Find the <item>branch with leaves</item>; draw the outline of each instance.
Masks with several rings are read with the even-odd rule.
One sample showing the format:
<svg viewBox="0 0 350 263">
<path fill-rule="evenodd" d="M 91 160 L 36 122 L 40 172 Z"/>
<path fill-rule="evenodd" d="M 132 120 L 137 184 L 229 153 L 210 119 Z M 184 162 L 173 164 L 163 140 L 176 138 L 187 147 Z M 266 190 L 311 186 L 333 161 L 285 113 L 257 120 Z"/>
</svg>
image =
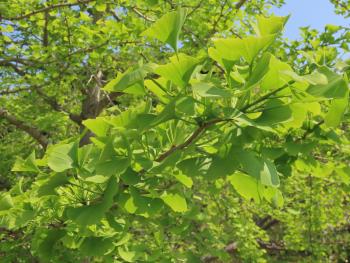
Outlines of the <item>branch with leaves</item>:
<svg viewBox="0 0 350 263">
<path fill-rule="evenodd" d="M 13 125 L 20 130 L 24 131 L 25 132 L 34 139 L 41 145 L 43 149 L 46 149 L 48 145 L 48 140 L 45 134 L 47 134 L 46 133 L 32 126 L 27 124 L 23 121 L 12 115 L 5 109 L 4 108 L 0 108 L 0 118 L 4 119 L 9 123 Z"/>
</svg>

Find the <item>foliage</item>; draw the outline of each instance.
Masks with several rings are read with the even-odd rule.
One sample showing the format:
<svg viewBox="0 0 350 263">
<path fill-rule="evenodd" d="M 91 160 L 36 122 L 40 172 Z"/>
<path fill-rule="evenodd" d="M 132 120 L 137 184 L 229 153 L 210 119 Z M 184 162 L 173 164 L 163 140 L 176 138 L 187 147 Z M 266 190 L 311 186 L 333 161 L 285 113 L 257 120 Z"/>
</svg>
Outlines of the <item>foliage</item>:
<svg viewBox="0 0 350 263">
<path fill-rule="evenodd" d="M 340 52 L 348 51 L 349 32 L 347 28 L 327 25 L 324 33 L 302 29 L 304 40 L 289 42 L 282 39 L 281 34 L 289 18 L 268 15 L 268 8 L 283 1 L 125 1 L 32 1 L 4 2 L 0 5 L 1 17 L 2 72 L 0 119 L 6 143 L 0 147 L 10 149 L 1 155 L 11 158 L 1 171 L 10 181 L 0 196 L 1 256 L 4 262 L 154 262 L 344 262 L 350 255 L 349 212 L 349 187 L 350 181 L 348 119 L 349 83 L 350 63 L 340 59 Z M 12 173 L 5 172 L 11 162 Z"/>
</svg>

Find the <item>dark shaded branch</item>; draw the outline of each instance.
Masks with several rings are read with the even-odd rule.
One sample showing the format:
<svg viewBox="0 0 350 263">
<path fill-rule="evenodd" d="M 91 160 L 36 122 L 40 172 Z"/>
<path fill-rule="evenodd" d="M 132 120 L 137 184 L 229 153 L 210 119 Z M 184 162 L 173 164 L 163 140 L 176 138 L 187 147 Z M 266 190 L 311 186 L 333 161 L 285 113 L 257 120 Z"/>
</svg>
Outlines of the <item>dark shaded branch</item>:
<svg viewBox="0 0 350 263">
<path fill-rule="evenodd" d="M 236 10 L 238 10 L 249 0 L 240 0 L 235 6 Z"/>
<path fill-rule="evenodd" d="M 267 230 L 273 226 L 279 223 L 280 223 L 280 221 L 271 217 L 270 215 L 269 215 L 265 217 L 256 222 L 256 225 L 260 227 L 261 229 L 266 230 Z"/>
<path fill-rule="evenodd" d="M 116 13 L 112 10 L 108 10 L 109 13 L 113 16 L 116 21 L 120 22 L 121 20 Z"/>
<path fill-rule="evenodd" d="M 23 76 L 25 75 L 25 72 L 21 69 L 19 68 L 14 64 L 9 61 L 5 60 L 1 60 L 0 62 L 0 66 L 2 66 L 11 67 L 18 75 Z"/>
<path fill-rule="evenodd" d="M 263 224 L 262 229 L 267 230 L 271 228 L 273 226 L 279 223 L 280 221 L 276 219 L 273 219 L 271 220 L 264 225 Z"/>
<path fill-rule="evenodd" d="M 25 132 L 38 142 L 45 150 L 47 148 L 48 142 L 47 137 L 43 134 L 46 134 L 35 127 L 29 125 L 20 120 L 16 117 L 8 113 L 6 109 L 0 108 L 0 117 L 5 119 L 8 122 L 13 125 L 17 128 Z"/>
</svg>

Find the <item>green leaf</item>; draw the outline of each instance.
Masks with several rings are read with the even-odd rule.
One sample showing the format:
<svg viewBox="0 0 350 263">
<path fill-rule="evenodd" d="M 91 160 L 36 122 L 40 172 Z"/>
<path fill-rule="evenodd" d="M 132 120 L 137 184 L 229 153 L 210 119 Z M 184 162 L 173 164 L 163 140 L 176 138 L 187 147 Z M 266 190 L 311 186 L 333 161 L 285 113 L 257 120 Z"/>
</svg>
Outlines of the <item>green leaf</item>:
<svg viewBox="0 0 350 263">
<path fill-rule="evenodd" d="M 276 168 L 274 164 L 274 163 L 267 159 L 264 159 L 263 162 L 263 168 L 260 172 L 260 180 L 263 185 L 273 186 L 275 187 L 279 186 L 280 183 Z"/>
<path fill-rule="evenodd" d="M 335 171 L 340 178 L 341 182 L 342 182 L 347 185 L 350 185 L 350 167 L 346 165 L 342 165 L 341 167 L 337 167 L 335 170 Z"/>
<path fill-rule="evenodd" d="M 333 34 L 334 33 L 340 30 L 342 27 L 337 25 L 331 24 L 327 24 L 325 27 L 327 31 Z"/>
<path fill-rule="evenodd" d="M 143 119 L 146 113 L 147 115 L 148 109 L 148 104 L 146 103 L 142 103 L 141 105 L 135 108 L 131 107 L 117 115 L 118 116 L 113 116 L 110 118 L 106 118 L 106 121 L 112 125 L 114 127 L 126 129 L 133 128 L 139 129 L 142 127 L 138 126 L 141 120 L 137 118 L 141 115 L 142 115 Z"/>
<path fill-rule="evenodd" d="M 48 231 L 47 229 L 46 237 L 41 241 L 39 246 L 38 249 L 39 256 L 40 258 L 45 260 L 45 261 L 49 262 L 55 254 L 55 249 L 54 251 L 55 246 L 58 242 L 66 233 L 64 230 L 60 229 L 49 229 Z"/>
<path fill-rule="evenodd" d="M 125 170 L 129 165 L 130 161 L 128 156 L 121 156 L 115 151 L 113 142 L 114 138 L 110 138 L 106 143 L 102 151 L 99 159 L 95 167 L 96 173 L 100 175 L 108 176 L 123 173 Z"/>
<path fill-rule="evenodd" d="M 144 83 L 147 89 L 149 89 L 152 93 L 158 97 L 160 101 L 166 104 L 169 103 L 170 99 L 170 97 L 167 93 L 164 88 L 161 84 L 161 80 L 165 80 L 166 81 L 163 77 L 162 79 L 158 79 L 153 81 L 151 80 L 145 80 L 145 83 Z"/>
<path fill-rule="evenodd" d="M 80 225 L 85 227 L 86 226 L 95 224 L 99 223 L 104 216 L 106 211 L 112 206 L 114 197 L 118 191 L 118 183 L 115 177 L 111 177 L 104 192 L 102 202 L 86 206 L 76 207 L 67 207 L 66 212 L 67 217 L 75 222 Z"/>
<path fill-rule="evenodd" d="M 292 119 L 292 112 L 291 108 L 287 105 L 284 105 L 282 101 L 278 100 L 271 100 L 266 104 L 266 108 L 267 109 L 263 110 L 262 115 L 257 119 L 253 121 L 259 125 L 264 125 L 268 126 L 275 125 L 281 123 L 286 122 Z"/>
<path fill-rule="evenodd" d="M 105 3 L 100 3 L 95 5 L 96 10 L 100 12 L 104 12 L 106 10 L 107 6 Z"/>
<path fill-rule="evenodd" d="M 328 80 L 326 76 L 317 71 L 314 71 L 313 73 L 306 75 L 300 76 L 293 71 L 284 70 L 279 72 L 285 75 L 290 76 L 293 80 L 301 82 L 306 82 L 312 85 L 324 85 L 328 84 Z"/>
<path fill-rule="evenodd" d="M 181 172 L 191 177 L 193 177 L 201 174 L 202 171 L 203 173 L 203 164 L 204 160 L 199 158 L 193 157 L 195 158 L 191 158 L 185 159 L 177 163 L 177 167 L 181 170 Z"/>
<path fill-rule="evenodd" d="M 95 224 L 99 223 L 104 216 L 106 210 L 104 205 L 100 203 L 101 204 L 95 204 L 87 206 L 77 207 L 67 207 L 66 211 L 67 217 L 75 222 L 80 225 L 84 227 Z"/>
<path fill-rule="evenodd" d="M 121 178 L 126 184 L 130 185 L 134 185 L 140 182 L 141 180 L 141 175 L 129 167 L 121 176 Z"/>
<path fill-rule="evenodd" d="M 148 5 L 153 6 L 159 3 L 157 2 L 160 0 L 146 0 L 146 1 Z"/>
<path fill-rule="evenodd" d="M 152 126 L 156 126 L 162 123 L 176 118 L 176 112 L 175 110 L 176 102 L 178 98 L 175 98 L 166 105 L 160 113 L 161 114 L 157 115 L 155 119 L 154 118 L 150 125 Z"/>
<path fill-rule="evenodd" d="M 194 116 L 195 114 L 195 105 L 196 101 L 193 97 L 189 96 L 186 96 L 176 99 L 175 104 L 175 115 L 179 117 L 183 116 L 184 114 L 190 116 Z"/>
<path fill-rule="evenodd" d="M 192 88 L 195 95 L 197 95 L 201 97 L 214 98 L 227 98 L 232 97 L 232 94 L 228 91 L 224 89 L 216 87 L 213 83 L 205 82 L 198 82 L 193 84 L 192 83 Z"/>
<path fill-rule="evenodd" d="M 103 87 L 103 91 L 104 90 L 112 92 L 124 92 L 139 95 L 140 91 L 138 90 L 144 91 L 144 79 L 150 69 L 146 66 L 145 66 L 134 69 L 130 69 L 125 72 L 121 74 L 118 74 L 117 78 L 116 78 L 112 80 Z"/>
<path fill-rule="evenodd" d="M 316 97 L 331 98 L 335 98 L 340 99 L 345 97 L 348 91 L 348 85 L 344 78 L 341 76 L 333 72 L 329 69 L 324 66 L 318 69 L 319 73 L 320 73 L 326 76 L 328 80 L 328 84 L 322 85 L 311 85 L 307 90 L 308 93 Z"/>
<path fill-rule="evenodd" d="M 240 150 L 236 149 L 234 152 L 235 158 L 240 164 L 242 168 L 242 170 L 257 180 L 261 183 L 265 185 L 277 187 L 279 184 L 279 179 L 276 168 L 273 162 L 265 158 L 258 157 L 254 152 L 245 150 Z"/>
<path fill-rule="evenodd" d="M 251 36 L 246 38 L 241 39 L 237 38 L 225 39 L 215 39 L 214 42 L 215 48 L 209 48 L 208 52 L 210 57 L 217 61 L 225 67 L 225 61 L 236 61 L 243 57 L 250 65 L 254 59 L 261 51 L 265 49 L 270 45 L 271 45 L 274 40 L 274 35 L 268 35 L 270 36 L 259 37 L 255 37 Z"/>
<path fill-rule="evenodd" d="M 107 132 L 110 126 L 105 120 L 105 117 L 96 117 L 98 118 L 85 120 L 84 119 L 83 124 L 86 127 L 95 134 L 102 137 L 107 135 Z"/>
<path fill-rule="evenodd" d="M 38 194 L 39 196 L 52 195 L 57 195 L 57 193 L 55 191 L 56 188 L 60 186 L 62 186 L 68 183 L 68 179 L 66 175 L 62 173 L 58 173 L 50 176 L 38 189 Z"/>
<path fill-rule="evenodd" d="M 170 57 L 170 63 L 163 65 L 159 66 L 155 69 L 155 73 L 158 74 L 166 79 L 171 81 L 182 89 L 186 87 L 196 66 L 201 62 L 200 60 L 179 52 L 178 56 L 174 56 Z"/>
<path fill-rule="evenodd" d="M 285 143 L 285 149 L 288 154 L 294 156 L 298 156 L 299 152 L 301 154 L 309 154 L 311 150 L 315 147 L 317 143 L 316 142 L 306 143 L 299 143 L 296 141 L 294 141 L 290 140 Z"/>
<path fill-rule="evenodd" d="M 263 188 L 259 182 L 254 178 L 246 174 L 239 172 L 237 172 L 231 176 L 228 177 L 229 182 L 230 182 L 236 191 L 243 197 L 248 200 L 253 200 L 258 203 L 262 202 L 261 201 L 261 196 L 263 189 Z"/>
<path fill-rule="evenodd" d="M 267 72 L 262 80 L 260 87 L 263 90 L 272 90 L 277 89 L 289 82 L 289 81 L 293 78 L 284 72 L 291 72 L 291 74 L 295 74 L 292 69 L 291 66 L 286 63 L 281 61 L 274 56 L 270 54 L 270 58 L 268 68 L 268 72 Z"/>
<path fill-rule="evenodd" d="M 69 143 L 71 144 L 60 144 L 54 145 L 48 149 L 47 154 L 48 162 L 48 166 L 54 171 L 58 172 L 62 172 L 73 167 L 73 162 L 74 162 L 70 154 L 73 147 L 74 147 L 74 143 Z"/>
<path fill-rule="evenodd" d="M 93 149 L 93 145 L 91 144 L 87 144 L 89 145 L 85 145 L 79 148 L 78 149 L 78 165 L 80 168 L 84 167 L 84 165 L 88 164 L 89 161 L 91 157 L 90 154 L 91 154 Z"/>
<path fill-rule="evenodd" d="M 84 178 L 84 181 L 93 183 L 97 184 L 101 184 L 106 182 L 109 178 L 108 176 L 98 175 L 93 175 L 95 176 L 91 176 Z"/>
<path fill-rule="evenodd" d="M 276 207 L 282 207 L 284 202 L 283 197 L 281 193 L 277 188 L 269 186 L 264 185 L 255 178 L 241 172 L 237 172 L 227 178 L 237 192 L 244 198 L 248 200 L 253 200 L 259 204 L 263 198 Z"/>
<path fill-rule="evenodd" d="M 273 16 L 267 17 L 261 16 L 257 16 L 257 24 L 255 28 L 256 33 L 261 36 L 263 36 L 272 34 L 276 34 L 281 33 L 290 16 Z"/>
<path fill-rule="evenodd" d="M 328 127 L 336 128 L 341 122 L 343 118 L 344 114 L 348 107 L 349 94 L 349 90 L 344 98 L 338 99 L 333 99 L 324 120 L 325 120 L 325 125 Z"/>
<path fill-rule="evenodd" d="M 34 151 L 24 160 L 19 157 L 16 158 L 16 161 L 12 169 L 12 171 L 19 171 L 36 172 L 40 172 L 40 170 L 37 166 L 35 160 L 35 151 Z"/>
<path fill-rule="evenodd" d="M 260 179 L 260 172 L 262 168 L 262 163 L 256 156 L 253 152 L 244 150 L 240 150 L 236 149 L 235 157 L 238 161 L 242 167 L 243 170 L 251 176 L 258 180 Z"/>
<path fill-rule="evenodd" d="M 118 247 L 118 252 L 120 257 L 127 262 L 134 262 L 136 257 L 136 252 L 134 251 L 128 251 L 122 248 L 123 247 Z"/>
<path fill-rule="evenodd" d="M 178 194 L 165 194 L 161 196 L 161 198 L 165 203 L 165 204 L 169 206 L 173 211 L 182 213 L 188 211 L 186 199 L 181 196 Z"/>
<path fill-rule="evenodd" d="M 102 256 L 109 253 L 110 251 L 111 253 L 114 248 L 113 240 L 112 238 L 98 237 L 86 237 L 80 247 L 80 250 L 84 256 Z"/>
<path fill-rule="evenodd" d="M 271 60 L 271 54 L 269 53 L 265 53 L 259 60 L 256 66 L 255 66 L 249 79 L 245 86 L 245 88 L 246 90 L 252 88 L 253 88 L 262 81 L 266 74 L 269 70 L 270 58 Z"/>
<path fill-rule="evenodd" d="M 263 193 L 264 199 L 268 201 L 270 203 L 275 207 L 279 208 L 283 207 L 284 203 L 283 195 L 282 194 L 280 190 L 272 187 L 265 187 Z"/>
<path fill-rule="evenodd" d="M 211 180 L 215 180 L 222 177 L 232 174 L 237 167 L 238 165 L 236 161 L 232 158 L 231 154 L 227 154 L 226 156 L 222 156 L 216 155 L 212 158 L 212 161 L 207 171 L 206 172 L 206 179 Z"/>
<path fill-rule="evenodd" d="M 160 40 L 161 42 L 169 44 L 173 48 L 175 52 L 177 52 L 178 46 L 178 42 L 181 29 L 185 21 L 186 17 L 186 9 L 178 9 L 178 11 L 171 12 L 164 15 L 158 20 L 154 24 L 141 34 L 142 36 L 146 36 Z"/>
<path fill-rule="evenodd" d="M 14 205 L 11 195 L 7 193 L 3 193 L 5 194 L 1 194 L 0 199 L 0 211 L 8 210 L 9 209 L 13 207 Z"/>
<path fill-rule="evenodd" d="M 133 214 L 137 214 L 142 216 L 146 218 L 156 215 L 162 208 L 163 206 L 163 202 L 158 198 L 152 198 L 148 196 L 144 195 L 141 195 L 137 189 L 133 187 L 130 187 L 130 194 L 125 194 L 125 193 L 119 196 L 118 203 L 122 206 L 120 207 L 124 207 L 127 212 Z"/>
<path fill-rule="evenodd" d="M 174 176 L 177 180 L 188 188 L 191 188 L 193 185 L 193 180 L 189 177 L 183 174 L 175 174 Z"/>
</svg>

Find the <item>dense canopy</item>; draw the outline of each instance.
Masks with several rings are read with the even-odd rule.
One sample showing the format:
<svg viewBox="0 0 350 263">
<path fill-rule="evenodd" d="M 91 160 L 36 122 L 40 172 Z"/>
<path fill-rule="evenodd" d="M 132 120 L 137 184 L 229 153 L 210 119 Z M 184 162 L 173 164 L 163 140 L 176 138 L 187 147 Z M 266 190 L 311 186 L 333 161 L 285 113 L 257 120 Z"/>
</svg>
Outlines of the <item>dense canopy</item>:
<svg viewBox="0 0 350 263">
<path fill-rule="evenodd" d="M 284 4 L 284 0 L 131 0 L 127 1 L 77 0 L 9 0 L 0 4 L 0 262 L 347 262 L 350 256 L 350 187 L 349 82 L 350 72 L 349 49 L 350 32 L 347 26 L 327 24 L 322 32 L 306 27 L 301 29 L 300 40 L 283 39 L 282 33 L 289 18 L 273 15 L 270 8 Z M 332 1 L 336 13 L 348 18 L 350 1 Z"/>
</svg>

